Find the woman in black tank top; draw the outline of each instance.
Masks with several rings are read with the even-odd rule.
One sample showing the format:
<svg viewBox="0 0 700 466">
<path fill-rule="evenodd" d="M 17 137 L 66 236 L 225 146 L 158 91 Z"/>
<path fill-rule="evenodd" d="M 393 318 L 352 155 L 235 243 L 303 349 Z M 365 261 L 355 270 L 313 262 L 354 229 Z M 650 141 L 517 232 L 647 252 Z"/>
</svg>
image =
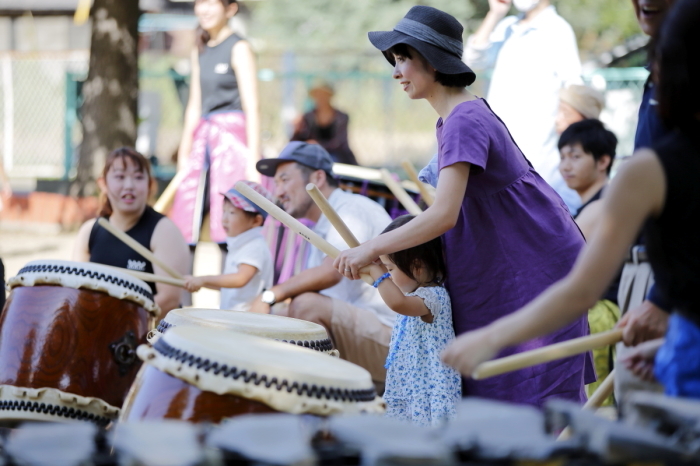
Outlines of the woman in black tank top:
<svg viewBox="0 0 700 466">
<path fill-rule="evenodd" d="M 700 3 L 696 0 L 676 0 L 654 40 L 654 77 L 659 114 L 671 133 L 651 149 L 639 149 L 629 161 L 624 163 L 610 184 L 604 197 L 600 223 L 570 273 L 522 309 L 483 328 L 460 336 L 446 349 L 442 359 L 465 374 L 471 374 L 478 364 L 495 356 L 500 349 L 549 333 L 569 323 L 594 304 L 616 274 L 630 247 L 643 227 L 650 261 L 658 287 L 671 306 L 671 315 L 665 339 L 646 341 L 630 352 L 621 362 L 636 374 L 646 380 L 655 378 L 664 386 L 666 395 L 700 399 L 700 287 L 700 242 L 693 224 L 700 216 L 700 119 L 700 93 L 696 83 L 700 82 L 700 66 L 696 58 L 700 52 Z"/>
<path fill-rule="evenodd" d="M 156 257 L 184 275 L 189 268 L 189 252 L 183 237 L 175 225 L 170 220 L 154 210 L 147 203 L 153 181 L 150 174 L 150 166 L 145 157 L 132 149 L 122 148 L 110 153 L 106 161 L 102 176 L 97 180 L 102 192 L 102 206 L 99 216 L 107 219 L 116 227 L 153 252 Z M 83 225 L 78 234 L 74 251 L 74 260 L 94 262 L 138 271 L 168 275 L 102 227 L 93 219 Z M 163 316 L 170 310 L 179 307 L 181 292 L 180 288 L 159 283 L 149 283 Z"/>
<path fill-rule="evenodd" d="M 243 179 L 258 181 L 260 177 L 254 167 L 260 153 L 256 64 L 250 45 L 230 29 L 228 22 L 238 11 L 237 0 L 195 0 L 194 11 L 200 22 L 197 36 L 198 46 L 192 53 L 192 68 L 189 99 L 186 110 L 182 139 L 178 152 L 178 173 L 182 180 L 179 186 L 169 215 L 190 245 L 195 246 L 199 240 L 203 217 L 209 212 L 210 238 L 220 244 L 225 243 L 226 237 L 221 222 L 223 203 L 222 193 L 228 191 L 236 181 Z"/>
</svg>

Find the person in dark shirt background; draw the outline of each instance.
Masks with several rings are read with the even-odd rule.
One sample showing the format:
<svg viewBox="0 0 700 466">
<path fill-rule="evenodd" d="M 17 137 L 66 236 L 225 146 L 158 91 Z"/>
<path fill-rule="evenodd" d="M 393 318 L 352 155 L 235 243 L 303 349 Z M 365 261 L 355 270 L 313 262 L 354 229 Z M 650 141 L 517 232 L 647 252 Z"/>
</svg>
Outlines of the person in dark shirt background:
<svg viewBox="0 0 700 466">
<path fill-rule="evenodd" d="M 331 156 L 334 162 L 357 165 L 356 158 L 349 146 L 348 139 L 348 130 L 349 116 L 330 105 L 335 90 L 330 84 L 324 81 L 319 81 L 310 89 L 309 94 L 315 103 L 314 109 L 304 114 L 297 123 L 291 141 L 315 142 L 322 146 Z"/>
</svg>

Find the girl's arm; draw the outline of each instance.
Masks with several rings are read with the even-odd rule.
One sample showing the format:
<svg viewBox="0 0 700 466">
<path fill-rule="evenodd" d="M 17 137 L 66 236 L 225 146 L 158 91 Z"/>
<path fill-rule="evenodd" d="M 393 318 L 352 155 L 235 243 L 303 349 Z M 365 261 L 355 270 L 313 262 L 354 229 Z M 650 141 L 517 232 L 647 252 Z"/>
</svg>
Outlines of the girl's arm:
<svg viewBox="0 0 700 466">
<path fill-rule="evenodd" d="M 191 70 L 188 102 L 186 107 L 182 137 L 178 152 L 178 170 L 183 169 L 191 151 L 194 131 L 201 116 L 201 97 L 200 74 L 197 48 L 192 50 L 191 59 Z"/>
<path fill-rule="evenodd" d="M 397 313 L 408 316 L 421 316 L 426 322 L 432 322 L 432 314 L 425 304 L 422 298 L 415 296 L 405 296 L 401 290 L 394 283 L 391 278 L 386 278 L 378 285 L 378 290 L 383 300 L 391 310 Z M 375 281 L 387 272 L 385 267 L 373 263 L 369 268 L 370 274 Z"/>
<path fill-rule="evenodd" d="M 618 270 L 630 245 L 635 240 L 644 221 L 650 216 L 659 216 L 665 202 L 666 184 L 661 164 L 654 153 L 649 150 L 642 150 L 622 166 L 604 199 L 602 217 L 589 242 L 582 251 L 569 275 L 552 286 L 521 310 L 502 318 L 483 328 L 460 336 L 445 349 L 442 359 L 463 374 L 470 375 L 478 364 L 495 356 L 502 348 L 520 343 L 552 332 L 568 324 L 586 312 L 603 293 Z"/>
<path fill-rule="evenodd" d="M 358 247 L 345 250 L 335 259 L 333 265 L 342 275 L 347 267 L 352 270 L 352 279 L 360 279 L 359 270 L 373 262 L 380 256 L 409 248 L 429 241 L 441 235 L 455 226 L 457 222 L 466 190 L 470 167 L 470 163 L 460 162 L 441 169 L 433 205 L 417 216 L 407 224 L 390 232 L 378 236 Z"/>
<path fill-rule="evenodd" d="M 193 276 L 186 276 L 186 282 L 185 287 L 188 291 L 193 292 L 197 291 L 203 287 L 218 290 L 222 288 L 240 288 L 248 284 L 258 271 L 257 267 L 247 264 L 240 264 L 236 273 L 218 275 L 191 277 Z"/>
<path fill-rule="evenodd" d="M 236 43 L 232 50 L 232 60 L 231 65 L 235 73 L 239 88 L 242 108 L 246 118 L 246 129 L 247 143 L 250 153 L 248 158 L 247 175 L 248 179 L 254 180 L 260 178 L 255 166 L 261 155 L 259 102 L 257 80 L 257 69 L 254 54 L 248 42 L 241 40 Z"/>
</svg>

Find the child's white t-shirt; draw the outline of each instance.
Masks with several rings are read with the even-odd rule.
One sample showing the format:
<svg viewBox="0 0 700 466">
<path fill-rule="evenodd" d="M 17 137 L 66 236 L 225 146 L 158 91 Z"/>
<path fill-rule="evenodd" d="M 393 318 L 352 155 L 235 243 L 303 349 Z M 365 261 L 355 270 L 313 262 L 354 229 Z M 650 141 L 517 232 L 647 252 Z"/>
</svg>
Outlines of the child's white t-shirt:
<svg viewBox="0 0 700 466">
<path fill-rule="evenodd" d="M 224 274 L 237 273 L 240 264 L 247 264 L 259 269 L 246 285 L 240 288 L 222 288 L 220 296 L 220 309 L 249 310 L 252 301 L 266 289 L 272 288 L 273 282 L 273 262 L 270 249 L 262 233 L 262 227 L 255 227 L 234 237 L 227 237 L 228 252 L 225 261 Z"/>
</svg>

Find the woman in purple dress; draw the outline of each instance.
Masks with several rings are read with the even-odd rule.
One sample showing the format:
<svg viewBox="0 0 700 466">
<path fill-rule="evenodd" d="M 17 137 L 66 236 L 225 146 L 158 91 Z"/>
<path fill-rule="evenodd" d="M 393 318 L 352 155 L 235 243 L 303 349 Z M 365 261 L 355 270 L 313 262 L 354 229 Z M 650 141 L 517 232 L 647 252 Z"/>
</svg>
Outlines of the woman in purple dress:
<svg viewBox="0 0 700 466">
<path fill-rule="evenodd" d="M 418 245 L 443 234 L 447 266 L 447 286 L 453 302 L 453 320 L 457 335 L 482 327 L 517 310 L 568 273 L 585 241 L 561 199 L 534 170 L 511 137 L 505 125 L 491 110 L 485 100 L 477 98 L 465 88 L 475 80 L 474 72 L 462 62 L 462 27 L 454 17 L 431 7 L 417 6 L 412 8 L 391 32 L 369 32 L 369 39 L 394 67 L 394 76 L 411 99 L 426 99 L 439 115 L 437 126 L 439 176 L 434 204 L 406 225 L 342 253 L 333 264 L 346 277 L 359 278 L 359 269 L 383 255 Z M 590 355 L 586 354 L 540 365 L 480 381 L 465 379 L 463 394 L 541 406 L 548 398 L 562 398 L 580 402 L 585 400 L 584 384 L 595 380 Z M 505 356 L 588 334 L 586 317 L 581 318 L 553 333 L 503 350 L 498 356 Z"/>
</svg>

